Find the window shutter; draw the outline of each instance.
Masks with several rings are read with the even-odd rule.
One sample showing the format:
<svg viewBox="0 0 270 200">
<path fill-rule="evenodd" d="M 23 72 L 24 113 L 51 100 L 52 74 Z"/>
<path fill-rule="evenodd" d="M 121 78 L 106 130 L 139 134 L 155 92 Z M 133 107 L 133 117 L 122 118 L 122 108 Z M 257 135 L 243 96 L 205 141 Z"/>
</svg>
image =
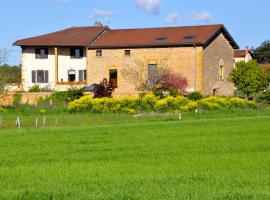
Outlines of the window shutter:
<svg viewBox="0 0 270 200">
<path fill-rule="evenodd" d="M 83 70 L 79 70 L 79 82 L 83 82 Z"/>
<path fill-rule="evenodd" d="M 36 83 L 36 71 L 32 71 L 32 83 Z"/>
<path fill-rule="evenodd" d="M 40 49 L 35 49 L 35 55 L 36 59 L 38 59 L 40 54 Z"/>
<path fill-rule="evenodd" d="M 88 80 L 87 79 L 87 70 L 84 70 L 84 81 Z"/>
<path fill-rule="evenodd" d="M 76 49 L 72 48 L 70 50 L 70 57 L 73 58 L 75 57 L 75 50 Z"/>
<path fill-rule="evenodd" d="M 80 57 L 83 57 L 83 48 L 80 48 Z"/>
<path fill-rule="evenodd" d="M 48 74 L 49 76 L 48 71 L 47 69 L 45 72 L 45 83 L 48 83 L 48 78 L 49 80 Z"/>
</svg>

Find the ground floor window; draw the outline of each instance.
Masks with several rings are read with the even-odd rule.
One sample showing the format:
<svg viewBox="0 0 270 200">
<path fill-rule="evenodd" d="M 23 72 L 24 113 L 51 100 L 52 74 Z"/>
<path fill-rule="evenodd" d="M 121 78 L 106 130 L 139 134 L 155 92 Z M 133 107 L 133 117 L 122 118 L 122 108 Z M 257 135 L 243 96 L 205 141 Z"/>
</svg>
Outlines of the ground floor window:
<svg viewBox="0 0 270 200">
<path fill-rule="evenodd" d="M 113 69 L 109 70 L 109 81 L 112 85 L 113 88 L 117 88 L 117 84 L 118 80 L 117 81 L 118 77 L 118 74 L 116 69 Z"/>
<path fill-rule="evenodd" d="M 155 76 L 157 71 L 157 64 L 149 64 L 148 67 L 148 78 Z"/>
<path fill-rule="evenodd" d="M 33 70 L 32 73 L 32 83 L 48 83 L 49 75 L 48 70 Z"/>
<path fill-rule="evenodd" d="M 69 70 L 68 73 L 68 82 L 75 82 L 76 80 L 76 71 L 74 70 Z"/>
<path fill-rule="evenodd" d="M 87 71 L 85 70 L 79 70 L 79 82 L 85 82 L 87 79 Z"/>
<path fill-rule="evenodd" d="M 224 80 L 224 67 L 222 66 L 220 66 L 219 72 L 220 80 Z"/>
</svg>

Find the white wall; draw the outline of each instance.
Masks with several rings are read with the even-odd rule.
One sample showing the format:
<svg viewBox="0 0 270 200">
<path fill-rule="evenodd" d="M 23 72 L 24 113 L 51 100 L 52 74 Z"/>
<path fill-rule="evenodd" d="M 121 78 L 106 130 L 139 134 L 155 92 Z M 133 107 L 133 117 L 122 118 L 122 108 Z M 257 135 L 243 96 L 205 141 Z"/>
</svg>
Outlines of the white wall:
<svg viewBox="0 0 270 200">
<path fill-rule="evenodd" d="M 58 57 L 58 80 L 60 83 L 62 78 L 63 80 L 63 82 L 68 82 L 68 71 L 71 70 L 75 70 L 76 72 L 76 82 L 79 82 L 79 70 L 86 70 L 87 68 L 87 62 L 85 50 L 84 48 L 83 58 L 76 59 L 72 59 L 70 56 L 70 48 L 59 48 L 58 51 L 59 56 Z"/>
<path fill-rule="evenodd" d="M 54 50 L 53 48 L 49 48 L 49 52 L 48 59 L 36 59 L 35 54 L 35 48 L 29 48 L 24 48 L 22 54 L 22 81 L 23 89 L 26 90 L 37 84 L 33 83 L 32 82 L 32 70 L 48 70 L 49 74 L 49 83 L 45 83 L 39 84 L 41 88 L 42 87 L 48 87 L 53 88 L 55 85 L 55 61 Z"/>
<path fill-rule="evenodd" d="M 32 70 L 48 70 L 49 74 L 49 83 L 38 84 L 41 88 L 46 87 L 53 89 L 59 90 L 63 87 L 56 87 L 55 72 L 55 61 L 54 48 L 48 48 L 49 52 L 48 59 L 35 59 L 35 48 L 29 47 L 24 47 L 22 54 L 22 81 L 23 89 L 26 91 L 37 83 L 32 83 Z M 63 79 L 63 82 L 68 82 L 68 70 L 76 70 L 76 82 L 80 81 L 79 80 L 79 70 L 87 70 L 87 63 L 86 54 L 84 48 L 84 54 L 83 58 L 79 59 L 72 59 L 70 56 L 70 48 L 58 48 L 58 82 L 61 82 L 61 79 Z M 68 88 L 67 86 L 63 88 Z"/>
</svg>

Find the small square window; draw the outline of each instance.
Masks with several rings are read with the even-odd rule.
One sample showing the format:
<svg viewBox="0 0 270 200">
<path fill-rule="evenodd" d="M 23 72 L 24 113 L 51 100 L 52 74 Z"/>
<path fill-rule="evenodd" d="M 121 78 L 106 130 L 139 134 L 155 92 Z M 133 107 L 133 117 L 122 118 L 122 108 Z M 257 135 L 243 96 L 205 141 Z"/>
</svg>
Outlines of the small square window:
<svg viewBox="0 0 270 200">
<path fill-rule="evenodd" d="M 130 56 L 131 55 L 131 51 L 129 50 L 125 50 L 124 53 L 125 56 Z"/>
<path fill-rule="evenodd" d="M 48 49 L 46 48 L 39 48 L 41 49 L 36 49 L 35 51 L 36 59 L 47 59 L 48 57 Z"/>
<path fill-rule="evenodd" d="M 97 50 L 96 52 L 96 56 L 101 57 L 102 55 L 102 50 Z"/>
<path fill-rule="evenodd" d="M 84 58 L 83 57 L 83 48 L 71 48 L 70 50 L 70 54 L 71 58 L 76 59 Z"/>
</svg>

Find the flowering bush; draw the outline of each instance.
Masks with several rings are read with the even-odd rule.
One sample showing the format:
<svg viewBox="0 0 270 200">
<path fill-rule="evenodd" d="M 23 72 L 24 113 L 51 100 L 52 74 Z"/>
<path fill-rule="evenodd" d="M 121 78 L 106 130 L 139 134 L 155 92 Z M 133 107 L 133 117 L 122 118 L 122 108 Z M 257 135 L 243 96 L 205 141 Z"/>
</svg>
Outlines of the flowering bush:
<svg viewBox="0 0 270 200">
<path fill-rule="evenodd" d="M 68 109 L 72 112 L 86 112 L 109 113 L 123 113 L 134 114 L 140 111 L 147 111 L 168 112 L 193 111 L 199 108 L 210 110 L 226 109 L 235 108 L 252 108 L 255 106 L 255 102 L 244 99 L 236 98 L 224 98 L 215 96 L 206 98 L 196 101 L 189 100 L 188 98 L 181 96 L 174 97 L 172 96 L 168 96 L 162 99 L 152 94 L 146 94 L 140 97 L 117 98 L 92 98 L 88 96 L 83 97 L 70 103 L 69 104 Z"/>
</svg>

